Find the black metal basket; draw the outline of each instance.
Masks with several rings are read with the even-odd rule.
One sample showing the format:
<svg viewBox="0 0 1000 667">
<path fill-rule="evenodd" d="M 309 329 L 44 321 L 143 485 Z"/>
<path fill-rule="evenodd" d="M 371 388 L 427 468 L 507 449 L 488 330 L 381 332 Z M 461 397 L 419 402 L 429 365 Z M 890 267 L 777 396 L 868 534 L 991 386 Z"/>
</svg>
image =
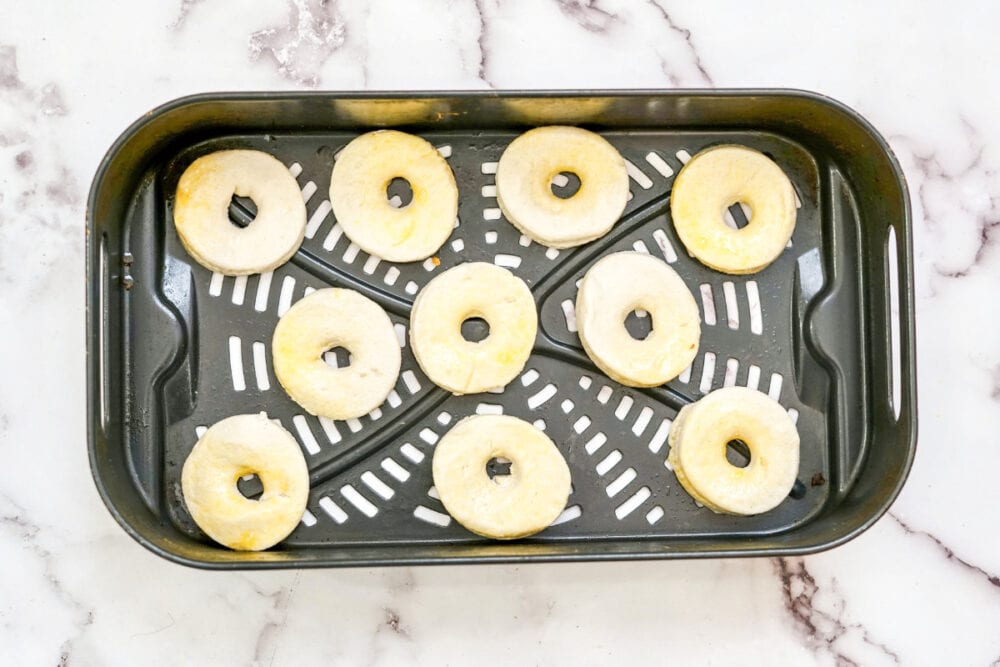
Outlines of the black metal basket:
<svg viewBox="0 0 1000 667">
<path fill-rule="evenodd" d="M 89 440 L 92 473 L 114 518 L 138 541 L 169 560 L 209 568 L 307 567 L 385 564 L 783 555 L 817 551 L 846 541 L 872 524 L 897 496 L 913 460 L 916 432 L 911 236 L 908 196 L 903 177 L 885 142 L 865 120 L 835 101 L 809 92 L 737 91 L 335 94 L 274 93 L 201 95 L 177 100 L 147 114 L 120 137 L 97 170 L 88 205 L 87 277 Z M 184 508 L 179 487 L 180 468 L 202 429 L 228 415 L 265 411 L 297 436 L 309 462 L 312 488 L 308 512 L 289 538 L 268 552 L 239 553 L 217 546 L 202 535 Z M 432 488 L 430 462 L 435 442 L 455 421 L 469 414 L 503 411 L 543 426 L 569 461 L 574 485 L 567 509 L 552 527 L 535 537 L 511 542 L 486 542 L 449 519 Z M 341 234 L 326 197 L 334 156 L 354 135 L 386 125 L 425 136 L 449 160 L 459 187 L 459 224 L 434 263 L 393 264 L 368 256 Z M 416 365 L 406 340 L 409 309 L 416 291 L 439 272 L 463 261 L 490 261 L 510 268 L 531 286 L 541 315 L 537 344 L 524 373 L 501 393 L 455 397 L 433 386 Z M 187 257 L 172 225 L 172 197 L 181 171 L 201 154 L 236 147 L 265 150 L 284 162 L 301 184 L 308 211 L 307 239 L 292 260 L 272 273 L 238 278 L 216 276 Z M 696 506 L 666 466 L 669 423 L 683 404 L 728 383 L 758 387 L 788 407 L 801 433 L 801 475 L 790 497 L 773 511 L 756 517 L 724 516 Z M 687 373 L 663 387 L 643 391 L 622 387 L 595 369 L 578 344 L 572 309 L 577 280 L 598 257 L 623 248 L 652 253 L 674 266 L 702 306 L 703 334 L 698 357 Z M 282 392 L 270 366 L 270 340 L 279 315 L 308 291 L 332 285 L 356 288 L 382 305 L 394 320 L 403 348 L 403 374 L 383 407 L 362 419 L 333 422 L 308 415 Z M 509 140 L 533 125 L 578 124 L 602 133 L 627 159 L 632 195 L 623 218 L 606 238 L 576 249 L 556 251 L 532 243 L 501 217 L 493 182 L 496 162 Z M 671 179 L 690 155 L 718 142 L 748 145 L 770 155 L 790 176 L 800 201 L 798 221 L 790 246 L 775 263 L 753 276 L 730 276 L 711 271 L 686 255 L 669 219 Z"/>
</svg>

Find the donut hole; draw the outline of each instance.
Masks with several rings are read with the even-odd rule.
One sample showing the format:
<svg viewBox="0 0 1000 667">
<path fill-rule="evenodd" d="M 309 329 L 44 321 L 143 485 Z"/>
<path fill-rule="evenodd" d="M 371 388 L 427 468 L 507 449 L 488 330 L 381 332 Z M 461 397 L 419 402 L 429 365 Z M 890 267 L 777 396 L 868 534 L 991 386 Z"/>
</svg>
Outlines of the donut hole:
<svg viewBox="0 0 1000 667">
<path fill-rule="evenodd" d="M 743 229 L 749 224 L 752 219 L 753 212 L 749 204 L 738 199 L 737 201 L 728 206 L 723 215 L 723 220 L 726 225 L 731 228 L 737 230 Z"/>
<path fill-rule="evenodd" d="M 353 360 L 351 353 L 346 348 L 339 346 L 335 346 L 324 352 L 322 356 L 327 365 L 333 368 L 344 368 L 348 367 L 352 364 Z"/>
<path fill-rule="evenodd" d="M 490 335 L 490 328 L 489 324 L 485 319 L 478 317 L 465 318 L 461 325 L 461 332 L 462 336 L 466 341 L 476 343 L 483 341 Z"/>
<path fill-rule="evenodd" d="M 258 211 L 257 205 L 252 198 L 240 196 L 234 193 L 232 197 L 228 210 L 228 216 L 231 223 L 240 228 L 245 228 L 256 218 Z"/>
<path fill-rule="evenodd" d="M 502 485 L 509 483 L 511 474 L 512 461 L 504 457 L 493 457 L 487 461 L 485 468 L 487 476 L 495 483 Z"/>
<path fill-rule="evenodd" d="M 570 171 L 563 171 L 556 174 L 551 178 L 550 185 L 550 189 L 553 195 L 561 199 L 568 199 L 574 196 L 579 190 L 581 186 L 581 181 L 578 175 Z"/>
<path fill-rule="evenodd" d="M 740 439 L 733 439 L 727 442 L 726 453 L 726 457 L 728 462 L 735 467 L 740 468 L 745 468 L 751 463 L 751 453 L 746 443 Z"/>
<path fill-rule="evenodd" d="M 256 473 L 248 473 L 238 478 L 236 482 L 237 488 L 242 495 L 249 500 L 259 500 L 263 492 L 263 484 L 259 477 Z"/>
<path fill-rule="evenodd" d="M 404 178 L 400 177 L 396 177 L 391 179 L 386 188 L 386 195 L 389 205 L 398 208 L 404 208 L 412 202 L 413 196 L 413 191 L 410 182 Z"/>
<path fill-rule="evenodd" d="M 629 312 L 624 321 L 624 326 L 632 338 L 639 341 L 643 341 L 652 333 L 653 329 L 652 317 L 650 317 L 647 311 L 640 309 L 634 309 Z"/>
</svg>

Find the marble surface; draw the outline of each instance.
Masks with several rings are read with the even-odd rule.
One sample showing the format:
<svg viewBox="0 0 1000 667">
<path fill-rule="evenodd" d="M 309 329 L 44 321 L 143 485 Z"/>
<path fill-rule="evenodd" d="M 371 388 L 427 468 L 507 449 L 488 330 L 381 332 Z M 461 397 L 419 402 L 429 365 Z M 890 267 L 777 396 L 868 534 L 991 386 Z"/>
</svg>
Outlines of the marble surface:
<svg viewBox="0 0 1000 667">
<path fill-rule="evenodd" d="M 945 12 L 926 3 L 669 3 L 664 0 L 429 0 L 418 2 L 293 0 L 254 7 L 228 0 L 177 0 L 151 4 L 96 0 L 86 3 L 0 3 L 0 341 L 0 545 L 0 644 L 9 664 L 469 664 L 571 664 L 691 662 L 718 664 L 1000 664 L 1000 531 L 997 526 L 1000 411 L 1000 126 L 996 3 L 952 1 Z M 601 564 L 419 568 L 259 573 L 208 573 L 175 566 L 143 550 L 114 523 L 95 492 L 86 461 L 84 386 L 83 227 L 86 189 L 103 152 L 125 126 L 154 106 L 179 95 L 211 90 L 797 86 L 828 93 L 861 111 L 886 135 L 905 170 L 914 204 L 921 442 L 910 480 L 890 513 L 860 538 L 831 552 L 804 558 Z"/>
</svg>

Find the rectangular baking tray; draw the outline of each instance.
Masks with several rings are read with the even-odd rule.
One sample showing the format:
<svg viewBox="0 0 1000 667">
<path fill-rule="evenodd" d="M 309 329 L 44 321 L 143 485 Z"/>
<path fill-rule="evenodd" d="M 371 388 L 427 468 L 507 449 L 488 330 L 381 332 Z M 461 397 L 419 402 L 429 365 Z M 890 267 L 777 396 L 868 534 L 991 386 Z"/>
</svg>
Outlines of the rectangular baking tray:
<svg viewBox="0 0 1000 667">
<path fill-rule="evenodd" d="M 106 507 L 129 534 L 158 555 L 188 565 L 216 569 L 792 555 L 824 550 L 858 535 L 888 509 L 906 478 L 915 451 L 916 419 L 911 222 L 905 178 L 886 143 L 868 122 L 843 104 L 810 92 L 781 90 L 680 91 L 206 94 L 176 100 L 148 113 L 126 130 L 107 153 L 94 178 L 87 209 L 88 436 L 91 470 Z M 329 423 L 306 414 L 281 391 L 270 364 L 270 339 L 279 314 L 309 290 L 333 285 L 358 289 L 385 307 L 405 343 L 408 311 L 415 292 L 432 277 L 461 261 L 492 261 L 512 268 L 534 291 L 540 314 L 538 342 L 524 373 L 501 393 L 454 397 L 428 382 L 404 344 L 402 377 L 383 408 L 357 420 Z M 538 423 L 557 443 L 572 469 L 573 489 L 566 512 L 543 534 L 512 542 L 491 542 L 470 534 L 448 517 L 433 491 L 430 465 L 434 443 L 455 421 L 471 413 L 501 411 Z M 202 429 L 228 415 L 264 411 L 296 435 L 309 461 L 312 491 L 304 520 L 286 540 L 265 553 L 238 553 L 215 545 L 197 530 L 183 506 L 178 472 Z M 693 503 L 666 465 L 668 425 L 680 407 L 711 389 L 732 383 L 757 387 L 777 398 L 796 419 L 801 436 L 801 475 L 790 497 L 775 510 L 756 517 L 719 516 Z M 290 262 L 269 275 L 235 278 L 216 275 L 189 259 L 172 225 L 172 196 L 180 173 L 196 156 L 237 146 L 268 151 L 289 166 L 302 188 L 309 218 L 306 241 Z M 381 126 L 420 134 L 440 149 L 455 173 L 460 193 L 459 224 L 434 261 L 396 266 L 370 257 L 344 238 L 329 209 L 327 193 L 335 154 L 355 135 Z M 660 388 L 625 389 L 599 373 L 583 353 L 572 324 L 575 283 L 593 260 L 622 248 L 649 252 L 670 262 L 691 289 L 703 313 L 700 353 L 688 373 Z M 622 221 L 603 240 L 559 253 L 530 242 L 502 218 L 495 199 L 494 167 L 507 142 L 530 127 L 557 123 L 583 126 L 604 135 L 629 161 L 631 197 Z M 792 243 L 775 263 L 753 276 L 730 276 L 709 270 L 685 254 L 669 219 L 670 184 L 688 156 L 719 142 L 743 144 L 770 154 L 792 179 L 800 205 Z"/>
</svg>

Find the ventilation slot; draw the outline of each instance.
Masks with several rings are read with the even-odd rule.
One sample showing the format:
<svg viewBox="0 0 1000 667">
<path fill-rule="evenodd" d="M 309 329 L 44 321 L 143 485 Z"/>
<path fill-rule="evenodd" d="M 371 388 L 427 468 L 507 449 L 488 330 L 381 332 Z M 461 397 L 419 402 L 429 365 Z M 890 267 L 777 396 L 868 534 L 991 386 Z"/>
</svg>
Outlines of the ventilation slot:
<svg viewBox="0 0 1000 667">
<path fill-rule="evenodd" d="M 418 505 L 413 512 L 413 516 L 419 520 L 440 527 L 447 527 L 451 522 L 451 518 L 449 515 L 433 510 L 422 505 Z"/>
<path fill-rule="evenodd" d="M 269 271 L 260 275 L 258 281 L 254 305 L 255 312 L 265 312 L 267 309 L 268 299 L 273 276 L 273 272 Z"/>
<path fill-rule="evenodd" d="M 623 421 L 633 406 L 634 400 L 628 395 L 622 397 L 614 413 L 615 417 Z"/>
<path fill-rule="evenodd" d="M 351 485 L 346 485 L 341 487 L 340 491 L 344 498 L 365 515 L 370 518 L 375 516 L 378 512 L 378 508 L 362 495 Z"/>
<path fill-rule="evenodd" d="M 763 324 L 763 319 L 759 293 L 756 281 L 751 280 L 746 283 L 746 288 L 750 322 L 750 328 L 752 333 L 758 335 L 762 334 Z"/>
<path fill-rule="evenodd" d="M 577 325 L 575 311 L 575 306 L 572 300 L 566 299 L 561 302 L 561 306 L 565 319 L 567 330 L 572 333 L 577 331 Z"/>
<path fill-rule="evenodd" d="M 717 323 L 715 306 L 713 290 L 711 284 L 707 283 L 700 284 L 700 291 L 702 302 L 704 317 L 704 325 L 713 326 Z"/>
<path fill-rule="evenodd" d="M 413 463 L 418 464 L 422 462 L 425 458 L 424 454 L 410 443 L 406 443 L 401 446 L 400 451 L 402 455 Z"/>
<path fill-rule="evenodd" d="M 589 455 L 593 455 L 597 451 L 607 442 L 607 438 L 605 434 L 601 432 L 599 432 L 592 437 L 585 445 L 585 450 Z"/>
<path fill-rule="evenodd" d="M 580 505 L 572 505 L 563 510 L 563 511 L 549 526 L 555 526 L 569 522 L 578 518 L 582 515 L 582 510 Z"/>
<path fill-rule="evenodd" d="M 357 257 L 360 252 L 360 247 L 355 244 L 351 241 L 342 256 L 343 261 L 348 264 L 352 264 Z"/>
<path fill-rule="evenodd" d="M 402 373 L 402 380 L 407 389 L 411 394 L 415 394 L 421 390 L 421 386 L 415 374 L 412 370 L 407 370 Z"/>
<path fill-rule="evenodd" d="M 246 386 L 242 356 L 242 342 L 240 338 L 236 336 L 229 336 L 229 355 L 233 388 L 235 392 L 241 392 L 245 390 Z"/>
<path fill-rule="evenodd" d="M 723 387 L 731 387 L 735 386 L 739 368 L 739 362 L 737 359 L 729 357 L 726 362 L 726 368 L 723 383 Z"/>
<path fill-rule="evenodd" d="M 653 415 L 653 410 L 647 406 L 644 406 L 641 410 L 637 418 L 632 427 L 633 434 L 638 437 L 641 436 L 647 427 Z"/>
<path fill-rule="evenodd" d="M 647 522 L 651 525 L 653 525 L 657 522 L 663 517 L 665 513 L 662 507 L 656 506 L 647 513 L 645 517 Z"/>
<path fill-rule="evenodd" d="M 779 373 L 773 373 L 770 379 L 770 383 L 768 393 L 769 397 L 776 401 L 780 400 L 783 378 Z"/>
<path fill-rule="evenodd" d="M 372 472 L 366 471 L 361 476 L 361 481 L 371 490 L 385 500 L 391 499 L 394 495 L 394 491 Z"/>
<path fill-rule="evenodd" d="M 638 476 L 634 468 L 628 468 L 622 473 L 612 482 L 607 486 L 606 491 L 608 497 L 614 497 L 630 484 Z"/>
<path fill-rule="evenodd" d="M 333 250 L 340 239 L 343 235 L 343 231 L 339 224 L 335 223 L 324 240 L 322 245 L 323 249 L 329 252 Z"/>
<path fill-rule="evenodd" d="M 901 380 L 901 331 L 900 320 L 899 259 L 896 235 L 894 226 L 888 229 L 887 246 L 887 266 L 889 290 L 889 314 L 891 343 L 891 366 L 890 373 L 892 398 L 891 402 L 894 415 L 898 421 L 901 410 L 902 393 Z"/>
<path fill-rule="evenodd" d="M 259 391 L 266 391 L 270 389 L 270 385 L 266 357 L 266 348 L 263 342 L 254 342 L 252 345 L 255 379 Z"/>
<path fill-rule="evenodd" d="M 311 455 L 319 454 L 320 448 L 314 435 L 309 427 L 305 416 L 301 415 L 296 415 L 292 418 L 293 424 L 306 451 Z"/>
<path fill-rule="evenodd" d="M 289 309 L 291 305 L 294 290 L 296 282 L 295 277 L 287 276 L 283 279 L 278 301 L 277 312 L 279 317 L 284 315 Z"/>
<path fill-rule="evenodd" d="M 217 297 L 221 295 L 224 281 L 224 276 L 220 273 L 214 272 L 211 277 L 209 288 L 209 294 L 214 297 Z"/>
<path fill-rule="evenodd" d="M 658 229 L 653 232 L 653 238 L 667 262 L 671 264 L 676 262 L 678 258 L 675 251 L 666 234 L 662 229 Z"/>
<path fill-rule="evenodd" d="M 550 383 L 544 386 L 542 390 L 528 398 L 527 403 L 528 408 L 533 410 L 538 408 L 550 399 L 556 394 L 557 390 L 556 386 Z"/>
<path fill-rule="evenodd" d="M 341 441 L 342 438 L 338 430 L 334 421 L 324 417 L 319 417 L 320 425 L 330 444 L 335 444 Z"/>
<path fill-rule="evenodd" d="M 715 369 L 716 355 L 712 352 L 706 352 L 704 355 L 704 362 L 699 390 L 703 393 L 707 393 L 711 390 Z"/>
<path fill-rule="evenodd" d="M 342 509 L 328 497 L 323 496 L 318 502 L 321 509 L 332 519 L 338 524 L 342 524 L 346 522 L 348 518 L 346 512 Z"/>
<path fill-rule="evenodd" d="M 725 281 L 723 286 L 727 315 L 727 321 L 729 328 L 735 330 L 739 328 L 740 321 L 735 286 L 731 281 Z"/>
<path fill-rule="evenodd" d="M 409 479 L 410 474 L 407 470 L 397 463 L 394 459 L 387 457 L 381 461 L 381 466 L 387 473 L 400 482 L 405 482 Z"/>
<path fill-rule="evenodd" d="M 663 419 L 654 434 L 648 445 L 649 450 L 654 454 L 659 452 L 667 440 L 672 422 L 670 419 Z"/>
<path fill-rule="evenodd" d="M 665 178 L 670 177 L 675 173 L 669 165 L 660 155 L 654 152 L 649 152 L 645 157 L 645 159 L 659 174 Z"/>
<path fill-rule="evenodd" d="M 494 258 L 494 264 L 503 268 L 514 269 L 518 268 L 522 262 L 522 258 L 516 255 L 506 254 L 497 254 Z"/>
<path fill-rule="evenodd" d="M 650 189 L 653 184 L 652 180 L 634 164 L 630 160 L 625 160 L 626 169 L 630 177 L 643 189 Z"/>
<path fill-rule="evenodd" d="M 622 459 L 622 453 L 618 450 L 614 450 L 595 466 L 596 471 L 598 475 L 603 476 L 617 465 Z"/>
<path fill-rule="evenodd" d="M 651 490 L 647 487 L 642 487 L 627 500 L 618 507 L 615 511 L 616 518 L 620 520 L 624 519 L 651 497 Z"/>
<path fill-rule="evenodd" d="M 331 210 L 331 204 L 329 200 L 323 200 L 310 218 L 305 229 L 305 238 L 312 239 L 325 220 Z M 313 185 L 313 191 L 315 191 L 315 184 L 311 182 L 306 186 Z"/>
<path fill-rule="evenodd" d="M 245 275 L 235 277 L 231 301 L 235 305 L 242 306 L 244 302 L 248 277 Z"/>
</svg>

